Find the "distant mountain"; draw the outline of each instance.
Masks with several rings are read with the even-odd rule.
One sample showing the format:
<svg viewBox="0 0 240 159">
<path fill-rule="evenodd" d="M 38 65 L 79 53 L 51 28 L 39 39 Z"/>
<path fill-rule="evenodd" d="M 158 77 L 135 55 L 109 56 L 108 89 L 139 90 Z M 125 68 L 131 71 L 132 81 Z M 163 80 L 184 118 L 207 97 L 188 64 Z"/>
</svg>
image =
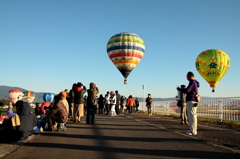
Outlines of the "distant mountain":
<svg viewBox="0 0 240 159">
<path fill-rule="evenodd" d="M 0 99 L 8 99 L 8 92 L 13 89 L 17 89 L 22 91 L 23 92 L 28 90 L 19 87 L 15 87 L 5 86 L 1 85 L 0 88 Z M 32 91 L 35 93 L 36 93 L 36 97 L 34 101 L 34 103 L 40 103 L 44 102 L 42 98 L 44 93 L 42 92 L 36 92 Z"/>
<path fill-rule="evenodd" d="M 153 98 L 153 101 L 176 101 L 176 98 Z M 202 99 L 208 99 L 213 97 L 201 96 Z M 139 101 L 142 102 L 142 97 L 138 97 Z M 144 97 L 145 99 L 148 97 Z"/>
</svg>

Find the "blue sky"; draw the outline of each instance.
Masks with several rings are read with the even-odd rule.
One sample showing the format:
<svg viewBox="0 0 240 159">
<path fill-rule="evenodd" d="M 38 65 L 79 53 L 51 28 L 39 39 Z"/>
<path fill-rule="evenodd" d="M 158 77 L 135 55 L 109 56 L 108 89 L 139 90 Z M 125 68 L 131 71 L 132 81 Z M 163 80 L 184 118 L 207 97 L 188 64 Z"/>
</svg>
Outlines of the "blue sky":
<svg viewBox="0 0 240 159">
<path fill-rule="evenodd" d="M 174 97 L 176 93 L 176 85 L 187 84 L 186 75 L 187 71 L 194 71 L 196 79 L 201 83 L 199 91 L 202 96 L 219 97 L 233 97 L 240 96 L 240 61 L 240 15 L 240 1 L 236 0 L 156 0 L 126 0 L 122 1 L 112 0 L 50 0 L 39 1 L 35 0 L 10 0 L 8 1 L 0 1 L 0 52 L 1 56 L 0 69 L 1 74 L 0 85 L 15 86 L 38 92 L 49 92 L 58 93 L 66 88 L 70 89 L 73 83 L 81 82 L 88 86 L 90 82 L 95 82 L 103 95 L 106 91 L 117 90 L 123 95 L 143 96 L 142 84 L 146 86 L 145 93 L 151 93 L 153 97 Z M 129 84 L 124 85 L 122 76 L 107 56 L 106 45 L 110 37 L 121 32 L 130 32 L 138 34 L 144 41 L 146 48 L 144 57 L 128 78 Z M 199 53 L 209 49 L 219 49 L 225 51 L 231 57 L 231 66 L 228 72 L 218 85 L 215 93 L 212 93 L 208 83 L 199 75 L 195 68 L 195 60 Z"/>
</svg>

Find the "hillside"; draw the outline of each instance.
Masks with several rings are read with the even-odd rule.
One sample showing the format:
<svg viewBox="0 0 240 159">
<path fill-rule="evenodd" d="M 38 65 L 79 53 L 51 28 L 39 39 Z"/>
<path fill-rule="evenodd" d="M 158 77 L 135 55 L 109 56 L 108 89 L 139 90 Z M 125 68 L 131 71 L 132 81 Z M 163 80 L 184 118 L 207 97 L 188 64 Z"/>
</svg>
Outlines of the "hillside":
<svg viewBox="0 0 240 159">
<path fill-rule="evenodd" d="M 15 87 L 5 86 L 1 85 L 0 88 L 0 99 L 8 99 L 8 92 L 13 89 L 17 89 L 22 91 L 23 92 L 28 90 L 19 87 Z M 32 91 L 35 93 L 36 93 L 36 97 L 34 101 L 35 102 L 39 102 L 39 103 L 43 102 L 43 101 L 42 97 L 44 93 L 42 92 L 36 92 Z"/>
</svg>

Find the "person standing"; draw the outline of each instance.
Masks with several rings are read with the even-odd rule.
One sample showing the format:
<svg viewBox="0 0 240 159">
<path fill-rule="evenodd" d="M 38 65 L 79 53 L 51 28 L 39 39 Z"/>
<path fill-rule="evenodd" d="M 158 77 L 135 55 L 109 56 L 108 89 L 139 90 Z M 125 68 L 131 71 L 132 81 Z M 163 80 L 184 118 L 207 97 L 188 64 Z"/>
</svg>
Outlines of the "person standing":
<svg viewBox="0 0 240 159">
<path fill-rule="evenodd" d="M 70 117 L 74 118 L 74 114 L 73 116 L 74 112 L 74 91 L 76 87 L 77 84 L 75 82 L 72 86 L 72 88 L 69 93 L 68 99 L 69 107 L 69 117 Z"/>
<path fill-rule="evenodd" d="M 151 109 L 152 105 L 152 101 L 153 101 L 151 97 L 151 94 L 148 94 L 148 97 L 146 99 L 146 104 L 148 111 L 148 116 L 151 116 L 152 114 L 152 110 Z"/>
<path fill-rule="evenodd" d="M 135 103 L 136 113 L 138 111 L 139 103 L 139 102 L 138 98 L 135 99 Z"/>
<path fill-rule="evenodd" d="M 100 94 L 100 96 L 98 100 L 99 110 L 99 114 L 103 114 L 104 106 L 104 99 L 102 94 Z"/>
<path fill-rule="evenodd" d="M 135 102 L 133 97 L 132 96 L 131 94 L 127 100 L 126 104 L 129 108 L 129 110 L 130 116 L 133 112 L 133 109 L 135 105 Z"/>
<path fill-rule="evenodd" d="M 87 96 L 85 94 L 84 99 L 84 111 L 86 115 L 87 109 Z"/>
<path fill-rule="evenodd" d="M 107 94 L 105 96 L 105 103 L 106 115 L 109 115 L 110 111 L 110 95 L 108 91 Z"/>
<path fill-rule="evenodd" d="M 99 92 L 99 90 L 96 84 L 92 83 L 90 83 L 90 89 L 87 90 L 88 94 L 87 103 L 87 112 L 86 123 L 89 124 L 94 124 L 94 120 L 95 114 L 97 103 L 96 97 Z M 90 114 L 91 116 L 91 121 L 90 118 Z"/>
<path fill-rule="evenodd" d="M 112 90 L 111 92 L 110 95 L 111 93 L 110 100 L 110 104 L 111 108 L 110 112 L 110 116 L 115 116 L 116 115 L 116 111 L 115 107 L 117 102 L 116 100 L 117 100 L 116 96 Z"/>
<path fill-rule="evenodd" d="M 86 87 L 80 82 L 78 83 L 77 84 L 77 85 L 74 91 L 74 116 L 73 121 L 76 122 L 80 122 L 82 116 L 84 116 L 84 93 L 86 93 Z"/>
<path fill-rule="evenodd" d="M 187 94 L 186 98 L 187 106 L 186 104 L 187 109 L 187 113 L 189 121 L 189 124 L 190 130 L 185 133 L 188 135 L 197 135 L 197 107 L 196 96 L 198 93 L 198 88 L 200 87 L 200 83 L 195 79 L 194 78 L 194 74 L 192 72 L 188 72 L 187 75 L 187 79 L 189 82 L 189 83 L 186 89 L 180 88 L 178 86 L 177 90 L 183 92 Z"/>
<path fill-rule="evenodd" d="M 116 114 L 119 114 L 120 113 L 119 109 L 120 110 L 119 108 L 121 99 L 120 93 L 119 95 L 118 90 L 115 91 L 116 97 L 116 104 L 115 111 L 116 109 Z"/>
<path fill-rule="evenodd" d="M 186 107 L 186 96 L 187 94 L 183 92 L 179 91 L 179 100 L 177 101 L 177 105 L 180 107 L 181 111 L 180 116 L 181 120 L 180 124 L 188 124 L 187 114 Z M 186 89 L 186 86 L 184 85 L 179 86 L 182 88 L 180 89 Z"/>
<path fill-rule="evenodd" d="M 124 106 L 126 98 L 125 96 L 121 96 L 121 101 L 120 102 L 121 108 L 121 112 L 124 113 Z"/>
</svg>

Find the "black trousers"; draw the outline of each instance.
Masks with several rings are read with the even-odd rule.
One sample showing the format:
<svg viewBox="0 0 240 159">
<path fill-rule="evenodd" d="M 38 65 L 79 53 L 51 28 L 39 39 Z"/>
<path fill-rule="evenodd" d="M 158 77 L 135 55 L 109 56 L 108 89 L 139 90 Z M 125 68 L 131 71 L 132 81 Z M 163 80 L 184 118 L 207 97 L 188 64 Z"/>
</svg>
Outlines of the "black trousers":
<svg viewBox="0 0 240 159">
<path fill-rule="evenodd" d="M 99 110 L 99 114 L 103 114 L 104 109 L 102 105 L 101 107 L 99 104 L 98 112 Z"/>
<path fill-rule="evenodd" d="M 107 113 L 105 114 L 109 114 L 111 109 L 110 104 L 106 104 L 105 107 L 105 109 Z"/>
<path fill-rule="evenodd" d="M 119 111 L 119 105 L 121 104 L 117 103 L 115 106 L 116 115 L 117 114 L 121 113 Z"/>
<path fill-rule="evenodd" d="M 48 122 L 48 128 L 52 128 L 52 126 L 56 123 L 54 122 L 58 121 L 58 117 L 54 114 L 48 114 L 48 118 L 47 116 Z"/>
<path fill-rule="evenodd" d="M 96 105 L 93 105 L 89 106 L 88 104 L 87 109 L 87 114 L 86 119 L 86 123 L 88 124 L 92 123 L 90 124 L 94 124 L 95 114 L 96 109 Z"/>
</svg>

